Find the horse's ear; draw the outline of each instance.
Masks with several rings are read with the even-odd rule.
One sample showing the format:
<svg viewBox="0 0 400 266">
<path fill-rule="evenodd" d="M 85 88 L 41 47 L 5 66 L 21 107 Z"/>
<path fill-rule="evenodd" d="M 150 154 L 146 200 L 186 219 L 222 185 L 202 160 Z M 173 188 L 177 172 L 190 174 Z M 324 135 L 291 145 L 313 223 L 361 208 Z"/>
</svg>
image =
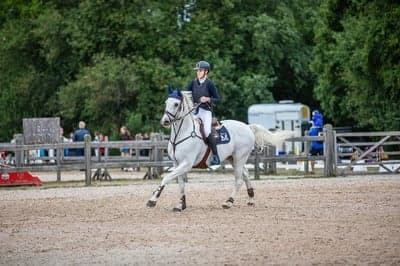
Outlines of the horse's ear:
<svg viewBox="0 0 400 266">
<path fill-rule="evenodd" d="M 173 93 L 173 88 L 171 84 L 169 84 L 168 87 L 168 93 L 171 94 Z"/>
</svg>

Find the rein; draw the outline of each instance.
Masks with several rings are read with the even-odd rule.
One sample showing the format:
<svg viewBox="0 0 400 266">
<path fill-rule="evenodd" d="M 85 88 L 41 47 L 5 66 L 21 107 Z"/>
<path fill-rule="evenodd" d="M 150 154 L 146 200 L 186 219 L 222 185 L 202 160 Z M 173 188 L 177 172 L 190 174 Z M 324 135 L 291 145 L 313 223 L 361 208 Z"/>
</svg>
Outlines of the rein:
<svg viewBox="0 0 400 266">
<path fill-rule="evenodd" d="M 171 125 L 172 124 L 178 121 L 183 119 L 184 118 L 188 115 L 200 105 L 200 102 L 193 107 L 185 114 L 184 115 L 177 118 L 176 117 L 179 112 L 183 110 L 180 110 L 178 111 L 174 114 L 170 113 L 172 112 L 167 111 L 163 112 L 169 117 L 171 117 L 174 119 L 170 120 Z M 181 100 L 180 109 L 183 109 L 183 105 Z"/>
<path fill-rule="evenodd" d="M 170 122 L 175 133 L 174 139 L 173 140 L 169 140 L 173 147 L 173 151 L 175 155 L 176 147 L 176 146 L 182 143 L 191 138 L 193 138 L 197 137 L 202 140 L 202 137 L 196 134 L 195 127 L 195 120 L 192 115 L 192 111 L 196 109 L 200 104 L 197 104 L 193 107 L 187 112 L 183 115 L 179 117 L 176 117 L 178 113 L 180 113 L 183 109 L 183 101 L 181 101 L 181 106 L 180 111 L 178 111 L 174 114 L 168 111 L 163 112 L 174 119 L 170 121 Z M 192 122 L 192 131 L 190 135 L 178 141 L 177 140 L 178 137 L 183 125 L 184 119 L 189 114 Z M 177 128 L 175 125 L 176 121 L 177 122 L 180 121 L 179 125 Z"/>
</svg>

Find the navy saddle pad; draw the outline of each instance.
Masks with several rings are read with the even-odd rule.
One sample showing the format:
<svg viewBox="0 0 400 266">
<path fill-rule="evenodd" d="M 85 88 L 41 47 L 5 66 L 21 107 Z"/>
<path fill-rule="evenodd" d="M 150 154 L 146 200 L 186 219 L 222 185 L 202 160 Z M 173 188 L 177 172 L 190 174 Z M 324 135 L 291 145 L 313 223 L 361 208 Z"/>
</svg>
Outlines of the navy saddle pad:
<svg viewBox="0 0 400 266">
<path fill-rule="evenodd" d="M 218 135 L 217 142 L 217 144 L 226 144 L 230 142 L 230 136 L 228 130 L 224 127 L 226 126 L 222 126 L 222 127 L 216 130 Z"/>
</svg>

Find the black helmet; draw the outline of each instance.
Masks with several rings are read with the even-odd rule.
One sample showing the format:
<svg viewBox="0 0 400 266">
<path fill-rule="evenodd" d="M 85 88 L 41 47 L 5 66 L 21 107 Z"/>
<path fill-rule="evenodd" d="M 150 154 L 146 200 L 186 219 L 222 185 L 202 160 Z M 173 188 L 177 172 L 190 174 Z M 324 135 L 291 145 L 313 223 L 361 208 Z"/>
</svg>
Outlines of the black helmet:
<svg viewBox="0 0 400 266">
<path fill-rule="evenodd" d="M 203 69 L 207 70 L 209 73 L 210 69 L 210 64 L 206 61 L 198 61 L 200 62 L 196 63 L 196 65 L 194 69 L 194 70 Z"/>
</svg>

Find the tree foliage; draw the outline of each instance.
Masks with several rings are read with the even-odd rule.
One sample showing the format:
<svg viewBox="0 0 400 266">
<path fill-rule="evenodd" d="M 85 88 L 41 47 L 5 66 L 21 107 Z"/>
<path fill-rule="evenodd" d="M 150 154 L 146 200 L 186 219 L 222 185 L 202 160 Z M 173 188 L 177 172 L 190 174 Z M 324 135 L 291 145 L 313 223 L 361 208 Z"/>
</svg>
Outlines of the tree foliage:
<svg viewBox="0 0 400 266">
<path fill-rule="evenodd" d="M 312 65 L 318 79 L 315 89 L 315 95 L 321 102 L 322 109 L 339 125 L 355 125 L 362 128 L 380 130 L 400 130 L 400 111 L 397 107 L 400 100 L 400 68 L 399 64 L 400 54 L 400 5 L 394 1 L 355 1 L 331 0 L 325 2 L 321 7 L 321 20 L 316 29 L 316 44 L 314 52 L 315 57 Z"/>
<path fill-rule="evenodd" d="M 322 109 L 337 125 L 346 125 L 354 121 L 360 126 L 390 129 L 398 129 L 399 115 L 395 107 L 399 100 L 398 60 L 399 12 L 397 2 L 328 0 L 323 1 L 265 0 L 243 1 L 239 0 L 125 1 L 116 0 L 20 1 L 4 0 L 0 5 L 0 139 L 6 141 L 16 132 L 21 130 L 22 118 L 60 116 L 66 131 L 72 131 L 80 120 L 85 120 L 91 131 L 100 130 L 112 136 L 122 124 L 128 125 L 132 132 L 161 130 L 158 122 L 162 113 L 168 84 L 184 89 L 195 76 L 193 69 L 195 62 L 205 59 L 211 62 L 212 68 L 210 75 L 223 99 L 214 111 L 218 117 L 247 121 L 247 107 L 255 103 L 292 99 Z M 314 92 L 315 79 L 317 84 Z"/>
</svg>

